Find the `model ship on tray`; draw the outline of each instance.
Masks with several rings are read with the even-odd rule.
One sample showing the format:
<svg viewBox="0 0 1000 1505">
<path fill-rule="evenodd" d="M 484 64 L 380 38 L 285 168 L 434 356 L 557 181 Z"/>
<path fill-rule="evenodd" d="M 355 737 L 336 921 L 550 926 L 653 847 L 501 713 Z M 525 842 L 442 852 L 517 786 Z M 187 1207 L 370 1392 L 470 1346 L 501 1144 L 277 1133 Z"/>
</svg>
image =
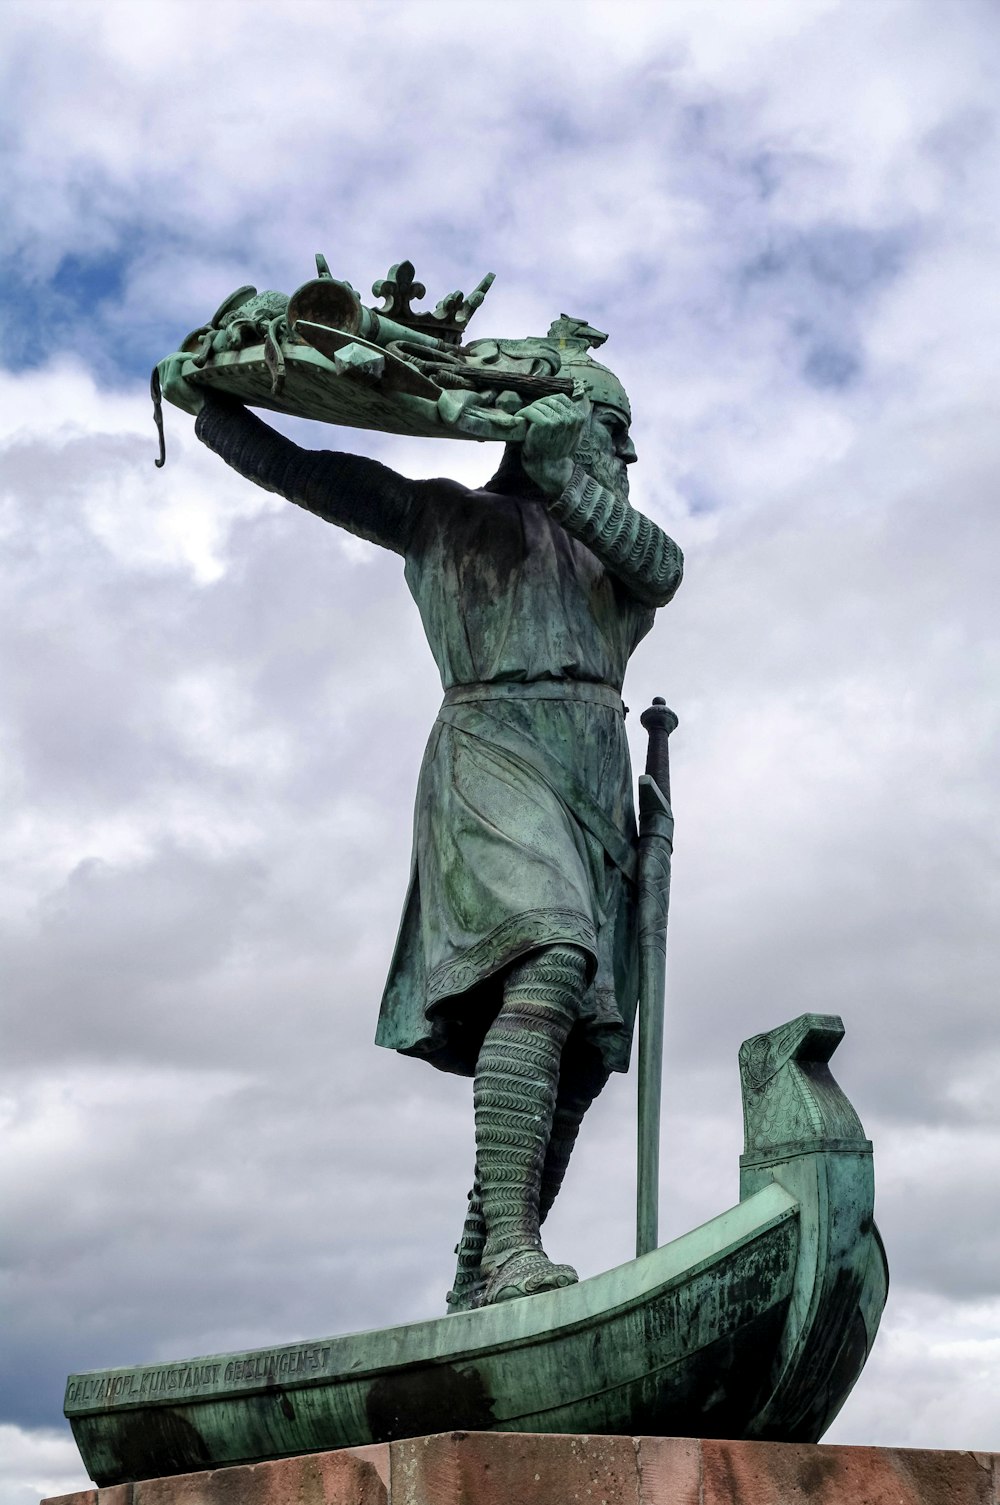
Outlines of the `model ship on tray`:
<svg viewBox="0 0 1000 1505">
<path fill-rule="evenodd" d="M 463 344 L 468 325 L 495 279 L 489 273 L 468 297 L 457 291 L 440 301 L 433 312 L 413 311 L 412 303 L 426 295 L 409 262 L 400 263 L 372 285 L 379 310 L 365 306 L 350 283 L 333 279 L 324 256 L 316 255 L 318 275 L 290 296 L 245 285 L 227 298 L 207 325 L 194 330 L 181 344 L 187 378 L 226 392 L 256 406 L 339 425 L 416 436 L 519 442 L 526 432 L 517 415 L 530 401 L 547 395 L 585 396 L 572 374 L 560 374 L 567 348 L 584 349 L 602 344 L 607 337 L 582 321 L 564 316 L 553 322 L 545 339 L 486 339 Z"/>
</svg>

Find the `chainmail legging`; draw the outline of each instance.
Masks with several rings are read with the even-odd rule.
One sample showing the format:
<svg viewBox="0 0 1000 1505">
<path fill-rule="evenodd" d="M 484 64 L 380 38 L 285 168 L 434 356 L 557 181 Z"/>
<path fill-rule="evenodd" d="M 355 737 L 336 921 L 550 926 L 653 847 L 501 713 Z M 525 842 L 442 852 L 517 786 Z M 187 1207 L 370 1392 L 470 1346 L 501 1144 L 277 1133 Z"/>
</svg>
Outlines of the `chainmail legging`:
<svg viewBox="0 0 1000 1505">
<path fill-rule="evenodd" d="M 561 1187 L 584 1115 L 605 1085 L 609 1075 L 595 1047 L 574 1050 L 574 1038 L 572 1034 L 564 1050 L 551 1133 L 542 1172 L 538 1223 L 543 1225 Z M 449 1303 L 463 1303 L 481 1280 L 480 1267 L 486 1236 L 478 1162 L 475 1168 L 473 1186 L 468 1195 L 469 1206 L 461 1240 L 455 1251 L 458 1257 L 455 1281 Z"/>
<path fill-rule="evenodd" d="M 514 966 L 506 978 L 502 1007 L 484 1039 L 477 1065 L 474 1093 L 478 1178 L 486 1240 L 482 1258 L 487 1265 L 513 1250 L 540 1249 L 541 1192 L 543 1171 L 553 1126 L 562 1050 L 578 1012 L 586 980 L 586 955 L 576 947 L 561 945 L 544 948 Z"/>
<path fill-rule="evenodd" d="M 576 1034 L 570 1036 L 563 1053 L 560 1071 L 560 1079 L 551 1133 L 543 1169 L 540 1202 L 540 1223 L 544 1223 L 561 1187 L 584 1116 L 607 1082 L 609 1073 L 596 1046 L 579 1043 Z"/>
</svg>

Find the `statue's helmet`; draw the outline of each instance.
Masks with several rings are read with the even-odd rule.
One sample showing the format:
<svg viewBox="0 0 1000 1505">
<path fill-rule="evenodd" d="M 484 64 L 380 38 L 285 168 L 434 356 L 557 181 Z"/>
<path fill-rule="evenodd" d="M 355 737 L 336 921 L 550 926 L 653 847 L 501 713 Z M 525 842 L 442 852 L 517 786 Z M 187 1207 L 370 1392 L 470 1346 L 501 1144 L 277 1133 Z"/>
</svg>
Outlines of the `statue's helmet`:
<svg viewBox="0 0 1000 1505">
<path fill-rule="evenodd" d="M 578 380 L 592 402 L 613 408 L 629 426 L 632 418 L 629 400 L 624 388 L 612 371 L 589 356 L 589 349 L 604 344 L 608 336 L 586 322 L 563 314 L 550 327 L 546 341 L 555 345 L 561 358 L 559 373 Z"/>
</svg>

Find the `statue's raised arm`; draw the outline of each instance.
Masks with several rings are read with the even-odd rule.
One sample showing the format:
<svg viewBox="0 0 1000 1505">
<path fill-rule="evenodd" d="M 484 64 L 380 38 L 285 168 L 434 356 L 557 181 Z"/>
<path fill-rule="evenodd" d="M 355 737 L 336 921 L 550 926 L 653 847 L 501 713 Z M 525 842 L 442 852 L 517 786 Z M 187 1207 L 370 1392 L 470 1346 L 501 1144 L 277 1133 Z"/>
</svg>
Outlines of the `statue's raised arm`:
<svg viewBox="0 0 1000 1505">
<path fill-rule="evenodd" d="M 242 476 L 360 537 L 404 554 L 412 526 L 415 488 L 410 481 L 370 458 L 332 451 L 312 451 L 297 445 L 250 413 L 243 404 L 234 398 L 201 389 L 186 380 L 181 371 L 181 357 L 171 356 L 158 367 L 163 396 L 196 415 L 195 431 L 199 439 Z"/>
<path fill-rule="evenodd" d="M 404 555 L 413 523 L 415 488 L 410 481 L 373 459 L 335 451 L 313 451 L 300 447 L 258 419 L 239 404 L 212 397 L 205 402 L 196 420 L 196 436 L 235 470 L 258 485 L 364 539 Z"/>
</svg>

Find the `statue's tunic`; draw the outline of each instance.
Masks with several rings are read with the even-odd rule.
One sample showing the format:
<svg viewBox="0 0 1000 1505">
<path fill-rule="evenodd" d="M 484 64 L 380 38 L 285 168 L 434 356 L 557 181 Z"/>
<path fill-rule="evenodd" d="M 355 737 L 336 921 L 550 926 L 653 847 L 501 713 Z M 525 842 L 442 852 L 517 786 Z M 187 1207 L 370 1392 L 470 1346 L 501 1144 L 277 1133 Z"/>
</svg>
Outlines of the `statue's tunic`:
<svg viewBox="0 0 1000 1505">
<path fill-rule="evenodd" d="M 409 482 L 371 460 L 300 450 L 242 410 L 211 403 L 198 418 L 198 435 L 242 473 L 326 518 L 403 555 L 406 576 L 447 693 L 424 754 L 417 794 L 411 879 L 376 1035 L 380 1044 L 429 1059 L 443 1069 L 472 1074 L 482 1037 L 500 1003 L 499 977 L 513 959 L 541 945 L 565 941 L 583 948 L 593 960 L 581 1025 L 611 1070 L 627 1067 L 637 994 L 632 780 L 620 693 L 628 658 L 680 581 L 678 548 L 653 524 L 577 470 L 558 500 L 467 489 L 450 481 Z"/>
</svg>

